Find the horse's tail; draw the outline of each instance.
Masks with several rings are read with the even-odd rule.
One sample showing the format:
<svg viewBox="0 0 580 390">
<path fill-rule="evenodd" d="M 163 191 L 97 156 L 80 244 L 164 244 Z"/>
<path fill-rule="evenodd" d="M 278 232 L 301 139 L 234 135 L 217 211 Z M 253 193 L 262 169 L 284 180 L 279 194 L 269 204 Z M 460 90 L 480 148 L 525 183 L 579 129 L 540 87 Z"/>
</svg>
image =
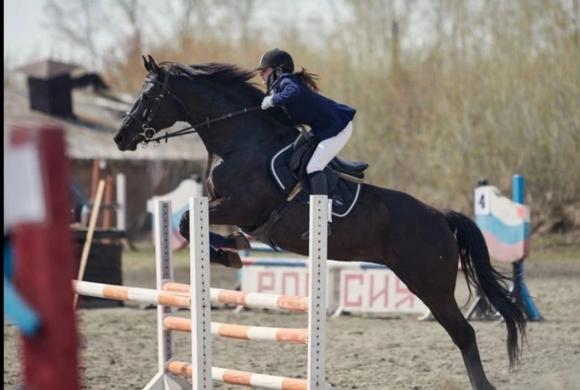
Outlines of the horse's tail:
<svg viewBox="0 0 580 390">
<path fill-rule="evenodd" d="M 469 285 L 477 287 L 504 318 L 508 334 L 507 341 L 507 348 L 511 368 L 519 362 L 520 348 L 518 341 L 518 330 L 519 330 L 522 343 L 525 338 L 526 318 L 522 309 L 516 302 L 506 286 L 508 278 L 497 271 L 491 266 L 489 253 L 483 235 L 475 223 L 465 215 L 451 210 L 443 210 L 446 219 L 456 237 L 462 269 Z"/>
</svg>

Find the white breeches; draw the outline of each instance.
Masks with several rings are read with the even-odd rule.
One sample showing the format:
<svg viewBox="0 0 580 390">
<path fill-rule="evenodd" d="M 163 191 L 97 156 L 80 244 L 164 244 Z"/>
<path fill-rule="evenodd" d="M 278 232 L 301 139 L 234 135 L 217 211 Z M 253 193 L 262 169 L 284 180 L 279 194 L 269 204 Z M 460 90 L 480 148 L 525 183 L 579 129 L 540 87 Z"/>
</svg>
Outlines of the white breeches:
<svg viewBox="0 0 580 390">
<path fill-rule="evenodd" d="M 324 140 L 319 143 L 306 168 L 308 174 L 319 171 L 322 171 L 331 160 L 338 154 L 348 141 L 352 133 L 352 121 L 347 124 L 347 126 L 335 136 Z"/>
</svg>

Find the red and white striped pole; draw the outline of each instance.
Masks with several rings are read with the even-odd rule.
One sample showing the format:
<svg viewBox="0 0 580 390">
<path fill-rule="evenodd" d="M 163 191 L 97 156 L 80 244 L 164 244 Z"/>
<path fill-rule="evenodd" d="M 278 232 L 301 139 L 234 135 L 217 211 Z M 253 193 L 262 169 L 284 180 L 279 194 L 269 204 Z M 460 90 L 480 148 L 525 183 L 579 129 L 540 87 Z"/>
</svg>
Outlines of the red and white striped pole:
<svg viewBox="0 0 580 390">
<path fill-rule="evenodd" d="M 15 267 L 15 286 L 26 302 L 30 304 L 39 316 L 41 324 L 40 330 L 31 336 L 23 336 L 24 375 L 26 388 L 35 390 L 56 389 L 68 390 L 79 389 L 78 364 L 78 348 L 76 322 L 73 307 L 73 292 L 70 280 L 74 278 L 72 235 L 69 227 L 70 217 L 70 185 L 69 164 L 66 155 L 64 136 L 62 129 L 48 126 L 38 128 L 18 126 L 10 130 L 7 162 L 11 165 L 5 169 L 5 186 L 10 187 L 4 207 L 14 249 Z"/>
</svg>

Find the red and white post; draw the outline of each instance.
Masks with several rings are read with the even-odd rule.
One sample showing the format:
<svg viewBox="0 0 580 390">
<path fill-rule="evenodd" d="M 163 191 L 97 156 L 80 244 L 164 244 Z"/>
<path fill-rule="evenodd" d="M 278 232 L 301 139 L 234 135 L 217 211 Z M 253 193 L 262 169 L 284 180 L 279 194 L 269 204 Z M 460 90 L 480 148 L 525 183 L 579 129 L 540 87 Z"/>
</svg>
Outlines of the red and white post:
<svg viewBox="0 0 580 390">
<path fill-rule="evenodd" d="M 25 385 L 26 389 L 53 389 L 74 390 L 80 388 L 78 369 L 78 347 L 76 321 L 73 306 L 73 290 L 70 282 L 75 276 L 75 269 L 70 222 L 70 176 L 63 132 L 60 128 L 45 126 L 38 128 L 19 126 L 11 129 L 5 159 L 5 224 L 11 232 L 15 263 L 15 285 L 24 300 L 33 308 L 40 320 L 40 328 L 33 336 L 22 336 Z"/>
</svg>

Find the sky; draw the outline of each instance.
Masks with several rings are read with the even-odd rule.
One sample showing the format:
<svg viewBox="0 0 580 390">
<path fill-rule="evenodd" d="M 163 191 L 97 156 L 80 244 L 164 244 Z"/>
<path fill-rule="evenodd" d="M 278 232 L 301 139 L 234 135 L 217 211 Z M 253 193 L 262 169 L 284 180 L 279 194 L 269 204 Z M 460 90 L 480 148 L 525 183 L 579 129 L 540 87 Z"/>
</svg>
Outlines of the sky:
<svg viewBox="0 0 580 390">
<path fill-rule="evenodd" d="M 4 50 L 5 68 L 10 69 L 25 63 L 50 57 L 84 64 L 76 59 L 82 57 L 86 66 L 86 55 L 66 41 L 58 38 L 46 26 L 47 21 L 45 13 L 46 0 L 4 0 Z M 327 32 L 342 28 L 350 16 L 348 7 L 344 6 L 344 0 L 294 0 L 290 2 L 279 0 L 256 0 L 256 11 L 252 21 L 259 26 L 264 26 L 265 38 L 275 45 L 277 24 L 280 20 L 294 25 L 300 34 L 308 34 L 311 44 L 316 44 L 317 27 Z M 170 35 L 173 26 L 167 16 L 168 12 L 179 16 L 181 0 L 164 0 L 160 2 L 149 0 L 142 0 L 140 4 L 146 14 L 143 18 L 148 23 L 145 27 L 146 41 L 154 39 L 156 34 Z M 424 21 L 430 18 L 428 8 L 431 0 L 418 0 L 413 6 L 414 16 L 409 25 L 409 30 L 403 38 L 402 45 L 408 47 L 421 45 L 429 42 L 431 31 Z M 122 49 L 117 43 L 127 24 L 119 13 L 111 12 L 106 17 L 115 31 L 97 38 L 97 45 L 101 48 L 100 52 L 105 52 L 112 47 Z M 115 4 L 117 0 L 88 0 L 89 4 L 98 4 L 104 7 Z M 482 7 L 484 0 L 472 0 L 466 4 L 474 10 Z M 391 0 L 397 9 L 408 0 Z M 562 4 L 571 9 L 574 0 L 562 0 Z M 334 10 L 338 11 L 338 22 L 335 18 Z M 69 4 L 78 3 L 79 0 L 71 1 Z M 312 18 L 317 19 L 313 24 Z"/>
<path fill-rule="evenodd" d="M 98 65 L 91 64 L 87 57 L 87 52 L 58 37 L 47 26 L 48 21 L 45 12 L 47 0 L 4 0 L 4 52 L 5 68 L 11 69 L 24 64 L 50 57 L 64 61 L 89 66 L 93 65 L 98 70 Z M 309 44 L 316 45 L 316 38 L 320 32 L 332 34 L 345 26 L 351 16 L 352 10 L 341 0 L 294 0 L 290 2 L 279 0 L 256 0 L 256 6 L 252 21 L 267 35 L 261 38 L 271 42 L 275 46 L 277 37 L 276 32 L 280 22 L 293 25 L 298 33 L 308 38 Z M 180 15 L 182 0 L 165 0 L 161 2 L 144 0 L 140 3 L 140 18 L 148 23 L 143 27 L 145 51 L 149 43 L 162 36 L 168 37 L 172 33 L 173 23 L 176 19 L 166 15 Z M 128 25 L 121 12 L 108 12 L 104 19 L 110 28 L 100 29 L 101 35 L 96 38 L 99 53 L 109 53 L 115 50 L 124 50 L 118 43 L 128 30 Z M 424 25 L 425 9 L 424 5 L 432 0 L 419 0 L 413 7 L 416 18 L 412 20 L 411 31 L 403 37 L 402 45 L 418 45 L 429 39 L 429 34 Z M 88 4 L 97 4 L 106 10 L 108 5 L 117 6 L 116 0 L 88 0 Z M 391 0 L 396 8 L 400 8 L 408 0 Z M 78 4 L 79 0 L 71 1 L 67 4 Z M 100 26 L 99 21 L 95 20 L 95 24 Z M 472 0 L 478 4 L 479 0 Z"/>
<path fill-rule="evenodd" d="M 34 56 L 45 56 L 49 54 L 50 42 L 50 37 L 40 25 L 43 15 L 44 0 L 4 0 L 4 57 L 15 57 L 11 62 L 20 62 L 29 57 Z"/>
<path fill-rule="evenodd" d="M 61 58 L 73 62 L 75 57 L 79 57 L 79 50 L 59 40 L 46 26 L 45 6 L 47 0 L 4 0 L 4 51 L 5 67 L 12 68 L 27 63 L 49 57 Z M 275 4 L 276 13 L 283 15 L 296 12 L 295 21 L 308 24 L 308 16 L 315 14 L 323 19 L 329 16 L 319 10 L 320 6 L 328 5 L 326 0 L 319 2 L 304 0 L 295 0 L 290 7 L 284 2 L 269 4 Z M 145 3 L 157 20 L 153 20 L 157 29 L 166 34 L 170 33 L 167 28 L 168 23 L 163 23 L 161 13 L 152 9 L 159 6 L 157 2 Z M 257 11 L 255 19 L 257 23 L 272 24 L 272 19 L 265 7 Z M 111 37 L 100 37 L 97 43 L 103 47 L 110 45 Z M 168 1 L 161 6 L 166 7 L 180 3 Z M 93 0 L 106 3 L 113 0 Z M 117 23 L 118 27 L 125 23 Z"/>
</svg>

